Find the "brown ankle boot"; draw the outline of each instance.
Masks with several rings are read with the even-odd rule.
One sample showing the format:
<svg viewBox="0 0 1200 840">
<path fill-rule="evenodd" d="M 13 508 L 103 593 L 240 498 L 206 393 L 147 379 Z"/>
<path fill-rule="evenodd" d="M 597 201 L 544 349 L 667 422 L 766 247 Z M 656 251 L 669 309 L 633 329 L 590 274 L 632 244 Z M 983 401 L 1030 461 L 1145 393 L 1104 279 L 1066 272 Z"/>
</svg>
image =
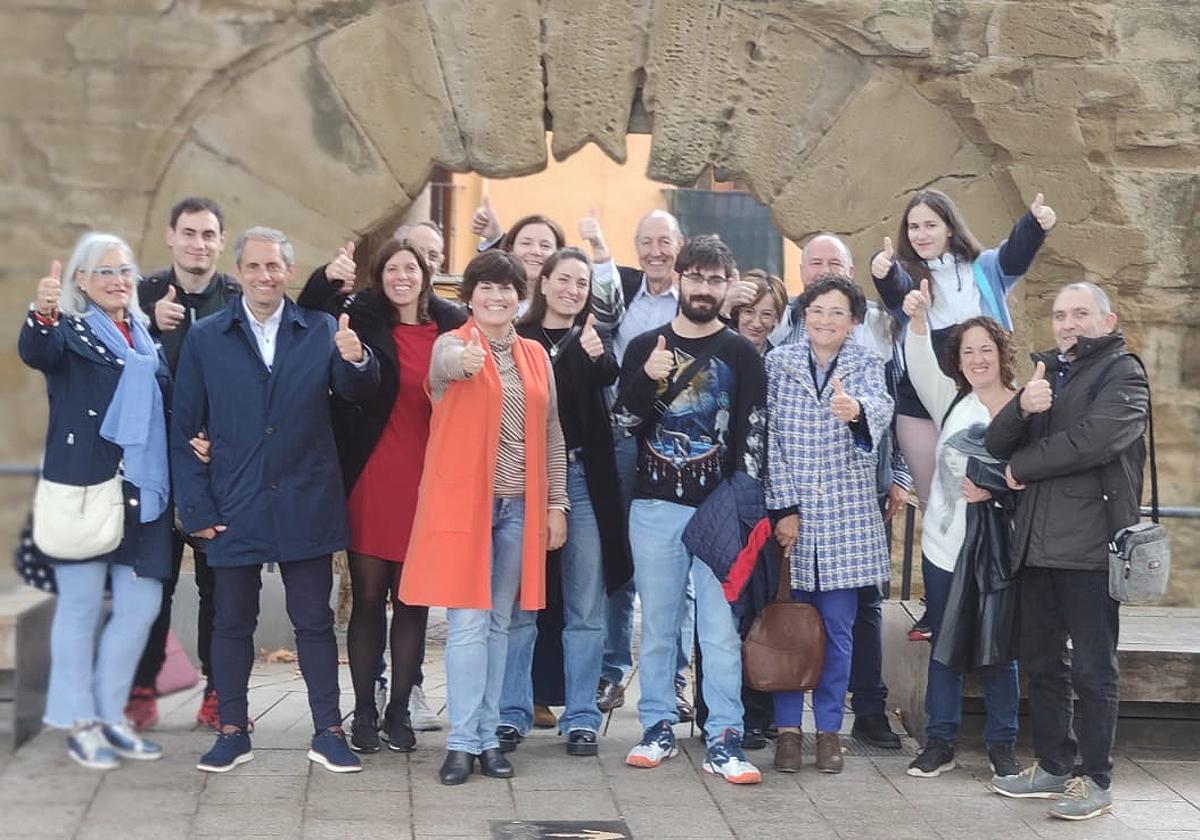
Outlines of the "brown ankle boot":
<svg viewBox="0 0 1200 840">
<path fill-rule="evenodd" d="M 793 773 L 800 771 L 802 761 L 802 734 L 794 732 L 779 732 L 774 759 L 774 768 L 780 772 Z"/>
<path fill-rule="evenodd" d="M 817 732 L 816 737 L 816 757 L 815 764 L 818 770 L 827 773 L 840 773 L 843 768 L 843 760 L 842 749 L 838 732 Z"/>
</svg>

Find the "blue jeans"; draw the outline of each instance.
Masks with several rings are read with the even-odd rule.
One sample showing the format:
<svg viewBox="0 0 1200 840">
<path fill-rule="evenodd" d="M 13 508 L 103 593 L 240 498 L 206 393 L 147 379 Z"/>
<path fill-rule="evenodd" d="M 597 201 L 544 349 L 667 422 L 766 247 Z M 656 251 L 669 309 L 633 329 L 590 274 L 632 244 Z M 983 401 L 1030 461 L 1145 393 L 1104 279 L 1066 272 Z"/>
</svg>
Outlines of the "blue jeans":
<svg viewBox="0 0 1200 840">
<path fill-rule="evenodd" d="M 601 679 L 620 685 L 633 666 L 632 648 L 634 601 L 636 595 L 635 576 L 620 589 L 608 596 L 605 611 L 605 635 Z M 633 497 L 637 466 L 637 438 L 624 436 L 614 431 L 614 445 L 622 502 L 628 515 Z M 684 683 L 683 675 L 691 660 L 695 627 L 695 601 L 694 588 L 689 578 L 685 602 L 681 608 L 681 618 L 675 682 Z"/>
<path fill-rule="evenodd" d="M 741 697 L 741 642 L 732 610 L 716 577 L 707 565 L 691 556 L 681 540 L 683 531 L 696 509 L 662 500 L 637 499 L 631 505 L 630 526 L 635 581 L 642 600 L 642 636 L 639 678 L 641 693 L 638 708 L 640 722 L 645 730 L 663 720 L 678 722 L 674 680 L 677 662 L 681 614 L 690 573 L 695 588 L 696 626 L 705 666 L 704 695 L 709 711 L 705 729 L 708 746 L 719 744 L 726 729 L 741 733 L 743 717 Z"/>
<path fill-rule="evenodd" d="M 813 604 L 820 614 L 826 634 L 826 647 L 822 674 L 812 698 L 816 727 L 819 732 L 839 732 L 842 727 L 845 697 L 850 677 L 853 642 L 853 626 L 858 607 L 858 589 L 838 590 L 810 592 L 792 589 L 792 601 Z M 797 727 L 801 725 L 805 692 L 800 691 L 774 692 L 775 722 L 778 727 Z"/>
<path fill-rule="evenodd" d="M 873 584 L 857 589 L 858 605 L 853 628 L 853 643 L 849 690 L 851 694 L 851 707 L 856 717 L 875 715 L 884 715 L 888 691 L 881 674 L 882 662 L 882 617 L 881 608 L 882 594 L 878 585 Z"/>
<path fill-rule="evenodd" d="M 452 608 L 447 610 L 448 631 L 446 645 L 447 707 L 450 729 L 446 743 L 447 749 L 479 754 L 484 750 L 498 747 L 495 730 L 499 723 L 499 701 L 504 678 L 511 621 L 517 613 L 526 612 L 535 617 L 537 612 L 518 610 L 517 601 L 521 577 L 524 500 L 519 498 L 495 498 L 493 504 L 492 522 L 491 581 L 491 609 Z M 525 672 L 528 677 L 530 662 L 525 661 Z"/>
<path fill-rule="evenodd" d="M 51 664 L 44 720 L 51 727 L 68 728 L 97 721 L 111 725 L 125 722 L 124 711 L 139 660 L 162 602 L 162 581 L 136 576 L 132 567 L 97 561 L 57 563 L 54 567 L 59 592 L 51 628 Z M 112 612 L 102 628 L 100 623 L 107 576 L 112 578 Z"/>
<path fill-rule="evenodd" d="M 605 591 L 600 537 L 581 463 L 570 463 L 568 471 L 568 493 L 571 507 L 568 516 L 567 541 L 562 550 L 562 579 L 565 622 L 562 637 L 566 692 L 566 708 L 559 720 L 559 729 L 564 733 L 576 729 L 599 730 L 601 715 L 596 705 L 596 692 L 603 650 Z M 533 695 L 531 672 L 537 625 L 537 611 L 515 610 L 509 633 L 508 657 L 501 699 L 500 722 L 516 727 L 523 735 L 532 727 Z"/>
<path fill-rule="evenodd" d="M 1014 744 L 1017 736 L 1020 693 L 1017 666 L 1014 661 L 980 669 L 983 680 L 986 718 L 983 735 L 986 745 Z M 925 702 L 927 739 L 937 739 L 953 746 L 961 720 L 963 677 L 952 669 L 936 661 L 930 655 Z M 937 567 L 923 556 L 922 563 L 929 622 L 932 632 L 930 651 L 936 643 L 954 574 Z"/>
</svg>

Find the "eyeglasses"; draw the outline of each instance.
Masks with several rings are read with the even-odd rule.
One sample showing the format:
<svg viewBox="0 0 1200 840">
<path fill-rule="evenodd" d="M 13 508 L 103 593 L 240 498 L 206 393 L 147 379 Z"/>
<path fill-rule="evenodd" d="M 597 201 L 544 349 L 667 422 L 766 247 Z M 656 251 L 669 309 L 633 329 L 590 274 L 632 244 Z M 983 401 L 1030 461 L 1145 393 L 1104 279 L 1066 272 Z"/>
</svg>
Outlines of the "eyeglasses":
<svg viewBox="0 0 1200 840">
<path fill-rule="evenodd" d="M 832 320 L 842 320 L 847 318 L 851 315 L 848 310 L 841 308 L 834 308 L 826 309 L 822 307 L 809 306 L 804 310 L 808 318 L 822 319 L 827 317 Z"/>
<path fill-rule="evenodd" d="M 713 288 L 720 288 L 728 283 L 728 278 L 720 275 L 710 275 L 706 276 L 696 272 L 688 272 L 681 275 L 683 279 L 695 284 L 703 284 Z"/>
<path fill-rule="evenodd" d="M 118 278 L 124 281 L 131 281 L 137 277 L 136 266 L 127 264 L 115 267 L 105 266 L 96 267 L 90 271 L 90 275 L 105 282 L 110 282 Z"/>
</svg>

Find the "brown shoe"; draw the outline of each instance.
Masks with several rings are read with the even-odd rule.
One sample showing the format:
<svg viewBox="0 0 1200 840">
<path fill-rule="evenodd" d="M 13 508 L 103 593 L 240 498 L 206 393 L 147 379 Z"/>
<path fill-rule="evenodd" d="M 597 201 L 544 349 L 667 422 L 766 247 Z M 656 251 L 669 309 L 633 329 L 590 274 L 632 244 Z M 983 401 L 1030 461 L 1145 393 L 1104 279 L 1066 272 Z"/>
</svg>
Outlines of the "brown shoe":
<svg viewBox="0 0 1200 840">
<path fill-rule="evenodd" d="M 780 772 L 793 773 L 800 771 L 802 761 L 802 734 L 794 732 L 781 732 L 777 740 L 774 761 L 774 768 Z"/>
<path fill-rule="evenodd" d="M 557 725 L 557 720 L 556 716 L 548 706 L 535 704 L 534 708 L 533 723 L 534 727 L 538 729 L 554 729 Z"/>
<path fill-rule="evenodd" d="M 816 756 L 815 765 L 819 771 L 827 773 L 842 773 L 843 765 L 842 748 L 839 735 L 835 732 L 816 732 Z"/>
<path fill-rule="evenodd" d="M 613 683 L 601 678 L 598 685 L 596 701 L 598 709 L 603 713 L 607 713 L 612 710 L 623 706 L 625 701 L 625 688 L 619 683 Z"/>
</svg>

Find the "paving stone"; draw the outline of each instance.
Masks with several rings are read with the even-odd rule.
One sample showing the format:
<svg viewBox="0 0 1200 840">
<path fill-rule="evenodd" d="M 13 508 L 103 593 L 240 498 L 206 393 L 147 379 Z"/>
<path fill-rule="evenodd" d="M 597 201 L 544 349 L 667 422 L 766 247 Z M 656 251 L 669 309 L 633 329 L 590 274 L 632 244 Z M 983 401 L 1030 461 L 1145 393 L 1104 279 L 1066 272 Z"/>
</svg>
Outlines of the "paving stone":
<svg viewBox="0 0 1200 840">
<path fill-rule="evenodd" d="M 365 822 L 361 821 L 350 824 L 340 820 L 320 820 L 306 819 L 303 827 L 302 840 L 410 840 L 413 836 L 408 821 L 384 821 L 377 819 Z"/>
<path fill-rule="evenodd" d="M 1115 801 L 1114 811 L 1121 823 L 1135 829 L 1144 830 L 1179 831 L 1200 832 L 1200 809 L 1186 802 Z"/>
<path fill-rule="evenodd" d="M 192 816 L 159 812 L 156 804 L 151 808 L 145 799 L 139 809 L 119 811 L 92 812 L 81 824 L 75 840 L 111 840 L 116 837 L 125 840 L 185 840 L 189 835 L 192 822 Z"/>
<path fill-rule="evenodd" d="M 198 836 L 220 835 L 238 833 L 257 835 L 295 837 L 300 831 L 302 813 L 300 809 L 289 804 L 271 803 L 259 801 L 252 804 L 228 804 L 217 807 L 202 808 L 196 816 L 193 826 L 193 833 Z"/>
</svg>

